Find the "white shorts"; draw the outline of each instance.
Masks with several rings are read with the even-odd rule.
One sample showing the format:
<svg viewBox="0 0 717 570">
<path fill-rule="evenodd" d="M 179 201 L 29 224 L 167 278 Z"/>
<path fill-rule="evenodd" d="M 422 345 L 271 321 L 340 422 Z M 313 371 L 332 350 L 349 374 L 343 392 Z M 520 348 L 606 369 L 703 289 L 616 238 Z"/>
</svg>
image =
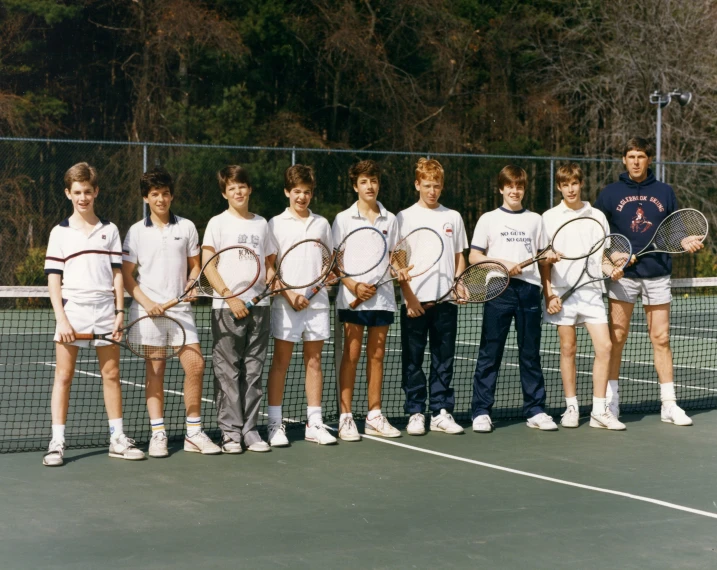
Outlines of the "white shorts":
<svg viewBox="0 0 717 570">
<path fill-rule="evenodd" d="M 169 309 L 163 314 L 176 320 L 181 323 L 185 330 L 186 336 L 185 345 L 198 344 L 199 340 L 197 330 L 192 311 L 184 309 L 178 310 Z M 137 319 L 147 315 L 146 311 L 138 302 L 132 302 L 129 312 L 129 323 Z M 159 345 L 163 346 L 166 342 L 157 340 L 156 342 L 151 341 L 152 330 L 140 327 L 143 342 L 139 343 L 151 346 Z M 145 339 L 145 334 L 151 335 Z"/>
<path fill-rule="evenodd" d="M 279 305 L 272 308 L 271 317 L 271 330 L 273 338 L 293 342 L 297 342 L 301 340 L 310 341 L 327 340 L 330 336 L 330 324 L 329 309 L 306 309 L 297 312 L 290 308 Z"/>
<path fill-rule="evenodd" d="M 115 303 L 114 299 L 95 304 L 91 303 L 77 303 L 67 299 L 64 305 L 64 311 L 71 325 L 76 333 L 89 333 L 102 334 L 113 331 L 115 319 Z M 105 340 L 77 340 L 68 344 L 80 347 L 88 347 L 93 346 L 97 347 L 106 346 L 113 344 Z M 54 339 L 55 342 L 59 342 L 59 335 L 56 328 Z"/>
<path fill-rule="evenodd" d="M 670 276 L 662 276 L 653 278 L 623 278 L 617 281 L 609 281 L 607 286 L 609 298 L 633 304 L 637 301 L 637 297 L 641 295 L 643 306 L 667 304 L 671 302 L 671 281 Z"/>
<path fill-rule="evenodd" d="M 551 315 L 544 311 L 544 321 L 549 324 L 558 325 L 583 326 L 586 324 L 608 324 L 605 307 L 602 297 L 602 292 L 589 289 L 587 290 L 577 290 L 563 302 L 561 311 L 553 315 Z"/>
</svg>

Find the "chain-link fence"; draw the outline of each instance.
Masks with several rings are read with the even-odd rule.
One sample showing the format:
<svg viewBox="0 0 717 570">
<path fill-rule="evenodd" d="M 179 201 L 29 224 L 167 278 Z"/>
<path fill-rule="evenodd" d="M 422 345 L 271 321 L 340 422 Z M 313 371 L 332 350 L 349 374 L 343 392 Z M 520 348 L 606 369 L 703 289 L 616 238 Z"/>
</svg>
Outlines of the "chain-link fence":
<svg viewBox="0 0 717 570">
<path fill-rule="evenodd" d="M 0 249 L 5 253 L 0 259 L 0 285 L 32 285 L 45 283 L 37 248 L 45 247 L 52 227 L 71 213 L 71 206 L 64 194 L 63 174 L 71 165 L 84 160 L 98 168 L 100 189 L 96 211 L 117 224 L 122 234 L 143 214 L 143 206 L 138 181 L 143 170 L 161 164 L 174 175 L 176 182 L 174 212 L 194 221 L 201 234 L 208 220 L 227 207 L 216 183 L 216 172 L 227 164 L 242 164 L 250 172 L 254 189 L 251 209 L 269 219 L 287 206 L 283 191 L 283 171 L 293 163 L 310 164 L 316 169 L 318 183 L 311 209 L 332 221 L 337 212 L 349 206 L 356 198 L 347 176 L 350 164 L 369 158 L 378 161 L 383 171 L 380 199 L 389 210 L 397 212 L 415 202 L 414 167 L 419 156 L 430 156 L 441 161 L 446 173 L 442 204 L 462 212 L 469 236 L 480 215 L 499 206 L 503 202 L 496 188 L 496 175 L 506 164 L 513 163 L 525 168 L 530 179 L 524 203 L 529 209 L 541 213 L 559 201 L 560 197 L 554 189 L 554 173 L 561 164 L 571 161 L 580 162 L 586 177 L 584 199 L 593 201 L 602 187 L 617 178 L 624 169 L 620 159 L 607 159 L 494 155 L 432 154 L 291 148 L 253 147 L 0 138 Z M 667 163 L 662 164 L 665 180 L 674 185 L 683 206 L 691 205 L 705 212 L 711 221 L 716 219 L 713 205 L 717 190 L 713 181 L 717 164 Z M 675 260 L 675 277 L 710 276 L 709 270 L 698 271 L 695 256 L 683 256 Z"/>
</svg>

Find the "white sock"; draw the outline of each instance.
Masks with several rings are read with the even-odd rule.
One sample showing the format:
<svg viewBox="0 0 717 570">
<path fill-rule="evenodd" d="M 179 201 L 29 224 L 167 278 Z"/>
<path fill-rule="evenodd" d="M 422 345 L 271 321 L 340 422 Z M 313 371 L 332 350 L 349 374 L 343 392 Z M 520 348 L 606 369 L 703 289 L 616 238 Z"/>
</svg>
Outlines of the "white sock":
<svg viewBox="0 0 717 570">
<path fill-rule="evenodd" d="M 660 384 L 660 398 L 663 403 L 676 402 L 676 397 L 675 393 L 674 382 Z"/>
<path fill-rule="evenodd" d="M 109 423 L 110 433 L 111 438 L 116 438 L 123 434 L 123 418 L 118 418 L 116 419 L 110 419 L 108 423 Z"/>
<path fill-rule="evenodd" d="M 607 402 L 607 398 L 600 398 L 593 396 L 593 404 L 592 414 L 598 415 L 604 413 L 606 408 Z"/>
<path fill-rule="evenodd" d="M 619 395 L 618 380 L 608 380 L 608 383 L 606 393 L 606 400 L 609 402 L 615 402 L 615 403 L 619 402 Z"/>
<path fill-rule="evenodd" d="M 186 416 L 186 432 L 189 437 L 193 436 L 201 432 L 202 427 L 201 424 L 201 416 L 192 417 Z"/>
<path fill-rule="evenodd" d="M 277 406 L 273 406 L 269 405 L 268 408 L 268 424 L 278 424 L 282 423 L 283 416 L 282 413 L 282 405 Z"/>
<path fill-rule="evenodd" d="M 369 421 L 373 420 L 381 415 L 381 409 L 375 409 L 377 410 L 373 410 L 369 411 L 367 418 Z"/>
<path fill-rule="evenodd" d="M 53 424 L 52 427 L 52 439 L 63 442 L 65 441 L 65 425 Z"/>
<path fill-rule="evenodd" d="M 568 409 L 571 405 L 572 406 L 578 411 L 579 407 L 577 396 L 573 396 L 575 397 L 567 397 L 565 398 L 566 402 L 566 406 Z"/>
<path fill-rule="evenodd" d="M 159 433 L 163 433 L 166 435 L 166 433 L 163 418 L 159 418 L 155 419 L 150 419 L 150 423 L 152 432 L 152 436 Z"/>
<path fill-rule="evenodd" d="M 311 427 L 322 423 L 322 410 L 321 406 L 307 406 L 307 413 L 308 423 Z"/>
<path fill-rule="evenodd" d="M 341 413 L 340 416 L 340 422 L 342 422 L 347 418 L 353 418 L 352 412 L 347 412 L 349 413 Z"/>
</svg>

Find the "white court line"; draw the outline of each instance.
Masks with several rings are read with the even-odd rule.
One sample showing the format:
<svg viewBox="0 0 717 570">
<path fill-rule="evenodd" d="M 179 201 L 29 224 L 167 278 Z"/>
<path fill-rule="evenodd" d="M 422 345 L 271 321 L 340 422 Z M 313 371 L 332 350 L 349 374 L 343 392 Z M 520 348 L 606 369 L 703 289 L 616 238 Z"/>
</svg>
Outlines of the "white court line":
<svg viewBox="0 0 717 570">
<path fill-rule="evenodd" d="M 595 486 L 587 485 L 541 475 L 457 456 L 405 444 L 370 435 L 362 435 L 362 437 L 378 442 L 453 460 L 526 477 L 577 488 L 626 498 L 710 518 L 717 519 L 717 513 L 713 513 L 643 496 Z"/>
</svg>

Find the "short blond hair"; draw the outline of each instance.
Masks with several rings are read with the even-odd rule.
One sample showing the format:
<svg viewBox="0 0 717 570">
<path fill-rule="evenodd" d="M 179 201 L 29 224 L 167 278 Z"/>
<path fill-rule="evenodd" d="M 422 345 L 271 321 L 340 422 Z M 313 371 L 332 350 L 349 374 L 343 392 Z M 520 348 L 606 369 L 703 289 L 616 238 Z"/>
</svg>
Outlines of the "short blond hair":
<svg viewBox="0 0 717 570">
<path fill-rule="evenodd" d="M 89 182 L 93 188 L 97 188 L 98 184 L 98 177 L 96 169 L 88 164 L 87 162 L 82 162 L 74 165 L 67 170 L 64 177 L 65 188 L 69 190 L 74 182 Z"/>
<path fill-rule="evenodd" d="M 579 165 L 575 163 L 569 163 L 569 164 L 560 166 L 556 172 L 556 184 L 558 188 L 563 184 L 576 180 L 582 185 L 584 178 L 583 172 Z"/>
<path fill-rule="evenodd" d="M 416 182 L 424 179 L 438 181 L 443 183 L 444 179 L 444 170 L 441 164 L 436 160 L 421 157 L 416 164 L 415 171 Z"/>
</svg>

